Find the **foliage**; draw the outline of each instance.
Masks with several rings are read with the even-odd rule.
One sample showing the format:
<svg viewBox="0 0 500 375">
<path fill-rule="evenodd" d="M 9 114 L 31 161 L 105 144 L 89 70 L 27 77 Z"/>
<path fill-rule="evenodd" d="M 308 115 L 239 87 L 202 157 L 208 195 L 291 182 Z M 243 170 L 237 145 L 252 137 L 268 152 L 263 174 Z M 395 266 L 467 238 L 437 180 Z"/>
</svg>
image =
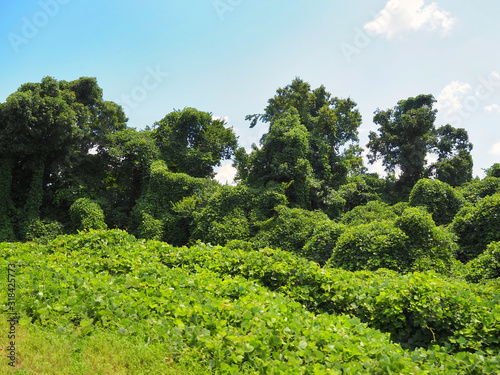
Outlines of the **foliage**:
<svg viewBox="0 0 500 375">
<path fill-rule="evenodd" d="M 500 241 L 500 192 L 480 200 L 473 206 L 466 206 L 459 211 L 453 221 L 450 229 L 458 236 L 458 241 L 459 249 L 458 256 L 460 260 L 467 261 L 475 258 L 485 250 L 488 244 L 494 241 Z"/>
<path fill-rule="evenodd" d="M 168 114 L 161 120 L 155 123 L 153 134 L 162 157 L 168 167 L 172 172 L 185 173 L 194 177 L 213 177 L 213 167 L 220 165 L 221 160 L 230 159 L 237 148 L 237 139 L 231 127 L 226 129 L 224 120 L 216 119 L 209 113 L 199 111 L 193 108 L 186 108 L 182 110 L 177 110 Z"/>
<path fill-rule="evenodd" d="M 279 248 L 299 254 L 301 253 L 308 240 L 312 237 L 316 228 L 321 225 L 330 221 L 327 215 L 321 212 L 309 211 L 298 208 L 290 208 L 283 206 L 276 206 L 276 215 L 267 221 L 262 223 L 259 231 L 253 240 L 257 247 L 262 248 L 267 246 L 275 248 Z"/>
<path fill-rule="evenodd" d="M 98 203 L 95 202 L 87 198 L 78 198 L 70 208 L 70 216 L 74 230 L 105 229 L 108 227 L 104 221 L 104 214 Z"/>
<path fill-rule="evenodd" d="M 258 281 L 272 290 L 285 293 L 311 310 L 320 313 L 353 314 L 374 328 L 391 333 L 391 339 L 407 347 L 429 347 L 433 344 L 450 345 L 451 351 L 476 350 L 498 351 L 500 345 L 497 321 L 500 313 L 498 288 L 494 285 L 476 287 L 461 281 L 443 278 L 432 272 L 401 275 L 395 272 L 381 269 L 375 272 L 351 272 L 340 269 L 322 269 L 316 264 L 285 251 L 262 249 L 258 251 L 234 250 L 197 245 L 191 248 L 160 250 L 162 262 L 170 267 L 178 267 L 195 271 L 205 267 L 221 275 L 241 275 Z"/>
<path fill-rule="evenodd" d="M 487 246 L 486 250 L 477 257 L 466 264 L 466 280 L 473 282 L 477 282 L 481 280 L 500 278 L 500 242 L 492 242 Z"/>
<path fill-rule="evenodd" d="M 63 233 L 63 225 L 57 221 L 39 220 L 34 220 L 29 226 L 26 235 L 26 239 L 29 241 L 34 241 L 42 243 L 46 243 L 54 239 Z"/>
<path fill-rule="evenodd" d="M 377 221 L 367 224 L 363 224 L 356 226 L 348 227 L 338 240 L 336 246 L 333 250 L 332 256 L 328 262 L 327 267 L 342 268 L 349 271 L 368 270 L 376 270 L 380 268 L 385 268 L 403 272 L 408 270 L 409 266 L 408 261 L 404 256 L 406 252 L 405 246 L 408 239 L 404 232 L 397 228 L 390 221 Z"/>
<path fill-rule="evenodd" d="M 305 258 L 323 265 L 331 258 L 332 252 L 336 245 L 338 239 L 345 229 L 345 225 L 331 221 L 321 221 L 313 230 L 311 236 L 305 244 L 299 254 Z"/>
<path fill-rule="evenodd" d="M 436 178 L 443 182 L 447 183 L 454 187 L 459 186 L 467 182 L 472 180 L 472 171 L 473 165 L 472 158 L 470 153 L 473 147 L 470 141 L 466 130 L 462 128 L 455 128 L 448 124 L 437 129 L 435 138 L 433 151 L 438 154 L 438 159 L 436 163 L 430 166 L 428 173 L 435 172 Z"/>
<path fill-rule="evenodd" d="M 435 119 L 437 111 L 432 109 L 435 98 L 431 95 L 420 95 L 416 97 L 398 101 L 397 107 L 383 111 L 378 110 L 375 114 L 373 121 L 379 126 L 378 133 L 370 132 L 369 136 L 370 140 L 367 145 L 371 152 L 369 156 L 370 164 L 382 158 L 383 164 L 388 172 L 394 172 L 397 166 L 401 171 L 400 184 L 402 188 L 410 189 L 424 174 L 425 158 L 432 145 Z"/>
<path fill-rule="evenodd" d="M 493 177 L 500 178 L 500 163 L 495 163 L 489 168 L 485 170 L 487 178 L 488 177 Z"/>
<path fill-rule="evenodd" d="M 500 178 L 494 177 L 487 177 L 482 180 L 477 179 L 468 183 L 463 185 L 460 190 L 465 199 L 470 203 L 476 204 L 481 198 L 493 195 L 500 192 Z"/>
<path fill-rule="evenodd" d="M 18 212 L 18 217 L 10 217 L 16 237 L 24 238 L 30 222 L 47 217 L 68 223 L 67 213 L 70 205 L 78 198 L 85 195 L 73 196 L 64 203 L 68 204 L 60 208 L 54 200 L 55 192 L 71 188 L 72 192 L 79 188 L 79 184 L 72 180 L 76 171 L 87 158 L 89 151 L 101 143 L 105 136 L 125 127 L 126 118 L 120 106 L 102 99 L 102 91 L 99 87 L 95 78 L 83 77 L 71 82 L 58 81 L 51 77 L 44 77 L 40 83 L 25 83 L 15 92 L 9 96 L 5 102 L 0 104 L 0 159 L 7 158 L 8 163 L 2 163 L 2 189 L 5 194 L 6 206 L 12 212 Z M 97 168 L 88 173 L 96 174 Z"/>
<path fill-rule="evenodd" d="M 349 179 L 350 182 L 339 187 L 338 191 L 340 196 L 346 201 L 345 207 L 345 211 L 350 211 L 354 208 L 358 206 L 363 205 L 371 201 L 378 200 L 379 196 L 366 182 L 361 176 L 357 176 Z"/>
<path fill-rule="evenodd" d="M 142 238 L 159 238 L 175 245 L 184 245 L 189 241 L 190 233 L 190 217 L 184 217 L 175 213 L 174 206 L 185 198 L 195 195 L 202 191 L 210 192 L 219 188 L 218 183 L 207 179 L 196 178 L 183 173 L 172 173 L 163 160 L 156 160 L 151 165 L 149 175 L 142 195 L 132 210 L 130 227 L 133 233 Z M 160 237 L 159 228 L 163 229 Z"/>
<path fill-rule="evenodd" d="M 436 129 L 434 123 L 437 111 L 432 109 L 436 101 L 432 95 L 420 95 L 416 97 L 399 101 L 394 108 L 384 111 L 376 110 L 374 118 L 374 122 L 379 126 L 378 133 L 370 132 L 369 136 L 370 140 L 367 145 L 370 150 L 369 161 L 373 163 L 381 159 L 387 171 L 394 173 L 397 167 L 402 171 L 398 183 L 398 189 L 402 192 L 409 191 L 418 180 L 434 172 L 439 179 L 454 186 L 460 185 L 472 178 L 472 160 L 470 153 L 473 145 L 469 142 L 467 132 L 461 128 L 457 129 L 448 124 Z M 427 169 L 425 159 L 428 152 L 437 152 L 438 160 L 436 164 Z"/>
<path fill-rule="evenodd" d="M 424 179 L 420 179 L 414 186 L 410 194 L 409 201 L 410 206 L 424 206 L 432 215 L 433 220 L 439 225 L 448 224 L 451 222 L 456 214 L 461 208 L 465 202 L 462 196 L 449 185 L 438 180 Z"/>
<path fill-rule="evenodd" d="M 163 354 L 175 362 L 179 359 L 204 362 L 217 373 L 288 373 L 291 367 L 299 373 L 468 373 L 478 374 L 495 373 L 500 367 L 498 356 L 498 294 L 490 289 L 475 289 L 465 284 L 443 280 L 432 274 L 416 274 L 401 276 L 388 271 L 351 273 L 343 270 L 324 270 L 289 253 L 266 249 L 259 252 L 238 251 L 200 245 L 190 248 L 174 248 L 164 243 L 138 241 L 121 231 L 99 232 L 92 231 L 75 236 L 62 236 L 45 246 L 30 244 L 1 244 L 0 249 L 6 262 L 18 264 L 16 279 L 24 297 L 18 304 L 21 320 L 64 331 L 79 327 L 83 335 L 93 335 L 99 329 L 152 343 L 164 343 L 170 350 Z M 369 327 L 360 320 L 391 334 L 391 338 L 408 346 L 430 346 L 410 352 L 391 342 L 387 335 Z M 359 316 L 316 314 L 306 311 L 302 304 L 321 310 L 337 311 Z M 274 289 L 270 291 L 238 275 L 250 277 Z M 2 299 L 6 289 L 2 277 Z M 447 349 L 436 346 L 449 342 Z M 276 288 L 289 295 L 284 297 Z"/>
<path fill-rule="evenodd" d="M 408 240 L 406 244 L 407 257 L 411 258 L 412 269 L 421 271 L 426 270 L 433 269 L 442 273 L 446 273 L 451 269 L 452 263 L 451 261 L 457 249 L 452 236 L 447 230 L 437 227 L 431 216 L 426 212 L 417 208 L 408 208 L 395 220 L 395 225 L 403 231 L 408 236 Z"/>
<path fill-rule="evenodd" d="M 251 122 L 251 128 L 260 120 L 269 124 L 269 131 L 261 139 L 261 149 L 254 145 L 250 156 L 241 148 L 236 154 L 236 164 L 238 171 L 238 178 L 248 185 L 266 187 L 268 183 L 289 183 L 290 187 L 286 194 L 291 203 L 305 209 L 313 209 L 322 208 L 331 188 L 336 188 L 346 182 L 350 167 L 361 171 L 359 146 L 351 145 L 342 154 L 340 148 L 350 142 L 357 142 L 358 137 L 357 129 L 362 119 L 353 100 L 332 97 L 323 86 L 313 90 L 308 83 L 296 78 L 291 84 L 277 90 L 276 95 L 269 100 L 263 114 L 246 116 Z"/>
<path fill-rule="evenodd" d="M 376 270 L 380 268 L 385 268 L 405 273 L 417 269 L 422 269 L 424 265 L 443 273 L 449 272 L 451 266 L 451 260 L 455 247 L 451 236 L 444 230 L 437 227 L 429 214 L 417 208 L 409 208 L 393 221 L 377 219 L 366 224 L 350 225 L 340 237 L 328 263 L 328 267 L 337 267 L 352 271 L 363 270 Z M 390 217 L 395 214 L 386 207 L 383 215 Z M 352 214 L 354 220 L 362 221 Z M 361 208 L 357 213 L 363 215 Z"/>
<path fill-rule="evenodd" d="M 394 220 L 398 216 L 391 207 L 385 203 L 375 200 L 376 201 L 371 201 L 363 205 L 358 206 L 343 215 L 341 219 L 341 222 L 349 226 L 356 226 L 362 224 L 368 224 L 374 221 Z"/>
</svg>

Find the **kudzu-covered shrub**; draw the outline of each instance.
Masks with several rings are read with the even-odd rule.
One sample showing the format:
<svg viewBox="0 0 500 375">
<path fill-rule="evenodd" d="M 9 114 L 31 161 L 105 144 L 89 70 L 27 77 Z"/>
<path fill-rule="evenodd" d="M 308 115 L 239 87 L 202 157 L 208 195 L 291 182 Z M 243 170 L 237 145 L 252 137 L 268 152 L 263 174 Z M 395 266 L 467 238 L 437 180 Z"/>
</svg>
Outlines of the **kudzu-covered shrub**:
<svg viewBox="0 0 500 375">
<path fill-rule="evenodd" d="M 486 197 L 482 199 L 473 206 L 466 206 L 459 211 L 452 223 L 451 229 L 458 237 L 457 241 L 459 246 L 458 258 L 463 261 L 468 261 L 475 258 L 485 250 L 488 244 L 494 241 L 500 241 L 500 193 L 497 193 L 492 196 Z"/>
<path fill-rule="evenodd" d="M 316 228 L 326 222 L 330 221 L 327 215 L 318 211 L 310 211 L 298 208 L 291 208 L 283 206 L 275 207 L 276 213 L 274 217 L 261 224 L 261 228 L 253 240 L 256 246 L 260 248 L 266 247 L 274 248 L 278 248 L 300 254 L 307 242 L 312 236 Z"/>
<path fill-rule="evenodd" d="M 202 192 L 211 192 L 221 187 L 217 182 L 208 179 L 192 177 L 186 174 L 170 172 L 164 161 L 157 159 L 151 166 L 147 184 L 141 197 L 132 210 L 130 228 L 132 232 L 141 238 L 159 238 L 175 245 L 183 245 L 187 243 L 190 233 L 190 219 L 177 214 L 173 209 L 174 205 L 186 198 Z M 162 228 L 162 235 L 158 234 L 159 228 Z"/>
<path fill-rule="evenodd" d="M 107 229 L 107 226 L 104 220 L 104 213 L 98 203 L 88 198 L 80 198 L 76 200 L 70 208 L 70 216 L 72 224 L 74 229 L 79 230 L 91 230 L 89 229 L 100 230 Z"/>
<path fill-rule="evenodd" d="M 340 268 L 351 271 L 366 270 L 376 270 L 380 268 L 385 268 L 398 271 L 406 271 L 409 267 L 408 261 L 405 259 L 407 236 L 402 230 L 394 226 L 393 221 L 375 221 L 368 224 L 363 224 L 346 228 L 345 232 L 341 234 L 334 249 L 331 257 L 327 264 L 327 268 Z"/>
<path fill-rule="evenodd" d="M 352 271 L 365 270 L 376 270 L 380 268 L 385 268 L 401 272 L 407 272 L 432 268 L 440 272 L 447 272 L 451 267 L 453 254 L 456 248 L 451 235 L 445 230 L 436 226 L 429 213 L 419 208 L 408 208 L 398 217 L 394 220 L 375 220 L 370 223 L 347 227 L 344 233 L 340 235 L 336 246 L 333 250 L 331 258 L 328 262 L 328 267 L 336 267 Z"/>
<path fill-rule="evenodd" d="M 250 190 L 244 186 L 228 186 L 226 185 L 211 196 L 200 211 L 193 212 L 192 233 L 191 240 L 200 240 L 208 243 L 224 245 L 231 240 L 248 240 L 251 235 L 251 228 L 248 217 L 252 208 L 252 204 L 253 196 Z"/>
<path fill-rule="evenodd" d="M 323 265 L 330 259 L 333 249 L 336 245 L 338 239 L 345 230 L 345 225 L 331 221 L 323 221 L 313 230 L 312 235 L 307 241 L 300 253 L 300 255 L 308 259 Z"/>
<path fill-rule="evenodd" d="M 379 199 L 379 195 L 375 192 L 373 188 L 368 185 L 363 178 L 359 177 L 351 178 L 349 183 L 344 185 L 340 186 L 338 191 L 340 196 L 346 201 L 345 208 L 346 211 L 349 211 L 358 206 L 367 204 L 370 200 L 371 201 Z"/>
<path fill-rule="evenodd" d="M 410 207 L 404 211 L 395 221 L 395 225 L 405 233 L 408 237 L 406 245 L 408 260 L 413 270 L 423 271 L 431 268 L 441 272 L 446 272 L 452 267 L 452 259 L 457 249 L 452 236 L 447 230 L 437 227 L 430 214 L 424 210 L 419 208 Z"/>
<path fill-rule="evenodd" d="M 432 215 L 433 220 L 435 221 L 437 225 L 447 224 L 451 222 L 456 214 L 464 204 L 464 198 L 451 186 L 438 180 L 426 179 L 420 179 L 414 186 L 410 194 L 409 201 L 409 205 L 414 207 L 419 206 L 424 206 Z"/>
<path fill-rule="evenodd" d="M 500 192 L 500 178 L 492 176 L 488 176 L 482 180 L 475 180 L 471 182 L 464 184 L 460 190 L 466 201 L 473 204 L 477 203 L 481 199 L 487 196 L 491 196 L 495 194 Z"/>
<path fill-rule="evenodd" d="M 466 274 L 465 278 L 469 281 L 473 282 L 477 282 L 481 280 L 500 278 L 500 242 L 493 242 L 488 245 L 485 251 L 476 258 L 467 263 L 465 267 Z"/>
<path fill-rule="evenodd" d="M 46 243 L 54 239 L 59 235 L 63 234 L 63 225 L 59 222 L 55 221 L 43 220 L 35 220 L 30 223 L 27 230 L 26 237 L 27 241 L 35 241 L 41 243 Z"/>
<path fill-rule="evenodd" d="M 380 201 L 370 201 L 365 205 L 356 207 L 342 216 L 341 221 L 344 224 L 350 226 L 354 226 L 362 224 L 367 224 L 373 221 L 394 220 L 397 216 L 388 204 Z"/>
</svg>

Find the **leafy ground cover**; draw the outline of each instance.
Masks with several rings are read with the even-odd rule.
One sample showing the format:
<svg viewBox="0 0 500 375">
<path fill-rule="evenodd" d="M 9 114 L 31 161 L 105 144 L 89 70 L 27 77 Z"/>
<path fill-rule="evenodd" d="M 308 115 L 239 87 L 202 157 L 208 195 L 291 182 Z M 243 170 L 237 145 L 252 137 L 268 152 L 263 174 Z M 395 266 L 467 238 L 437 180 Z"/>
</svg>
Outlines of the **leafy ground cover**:
<svg viewBox="0 0 500 375">
<path fill-rule="evenodd" d="M 313 264 L 291 254 L 267 249 L 259 252 L 246 252 L 199 244 L 190 248 L 176 248 L 157 241 L 139 241 L 125 232 L 114 230 L 59 237 L 45 245 L 32 243 L 0 244 L 3 266 L 8 262 L 17 264 L 17 308 L 21 316 L 21 327 L 33 325 L 64 334 L 77 330 L 84 337 L 93 337 L 101 331 L 147 345 L 162 345 L 163 355 L 173 362 L 188 361 L 210 369 L 214 373 L 295 373 L 300 374 L 455 373 L 487 374 L 499 372 L 498 339 L 498 300 L 493 288 L 477 289 L 439 279 L 436 275 L 417 274 L 401 276 L 391 272 L 350 272 L 338 270 L 323 270 Z M 372 327 L 392 320 L 402 327 L 408 325 L 410 330 L 429 321 L 429 331 L 436 336 L 432 344 L 440 343 L 437 334 L 451 331 L 447 348 L 436 346 L 410 351 L 391 341 L 389 335 Z M 411 315 L 400 307 L 416 296 L 426 302 L 410 305 Z M 0 301 L 6 301 L 6 277 L 1 278 Z M 450 310 L 459 323 L 451 327 L 447 319 Z M 452 299 L 462 286 L 465 291 Z M 474 325 L 466 324 L 474 316 Z M 382 330 L 395 335 L 390 328 Z M 406 290 L 396 293 L 405 284 Z M 481 314 L 490 316 L 490 323 Z"/>
</svg>

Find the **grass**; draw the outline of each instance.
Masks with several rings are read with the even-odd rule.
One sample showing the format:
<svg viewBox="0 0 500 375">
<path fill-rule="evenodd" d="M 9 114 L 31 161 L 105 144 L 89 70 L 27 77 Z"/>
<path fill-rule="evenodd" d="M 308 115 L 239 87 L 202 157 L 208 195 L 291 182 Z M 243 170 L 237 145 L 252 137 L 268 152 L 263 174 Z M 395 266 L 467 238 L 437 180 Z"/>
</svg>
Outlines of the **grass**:
<svg viewBox="0 0 500 375">
<path fill-rule="evenodd" d="M 95 375 L 120 374 L 132 374 L 136 375 L 145 374 L 184 375 L 206 374 L 211 373 L 209 369 L 196 364 L 175 363 L 165 356 L 165 347 L 160 344 L 149 345 L 139 340 L 114 334 L 101 330 L 89 336 L 83 336 L 80 330 L 74 330 L 70 332 L 61 332 L 53 331 L 33 325 L 16 325 L 16 367 L 9 366 L 7 356 L 8 339 L 7 335 L 9 324 L 5 316 L 0 316 L 0 370 L 0 374 L 72 375 L 89 374 Z"/>
</svg>

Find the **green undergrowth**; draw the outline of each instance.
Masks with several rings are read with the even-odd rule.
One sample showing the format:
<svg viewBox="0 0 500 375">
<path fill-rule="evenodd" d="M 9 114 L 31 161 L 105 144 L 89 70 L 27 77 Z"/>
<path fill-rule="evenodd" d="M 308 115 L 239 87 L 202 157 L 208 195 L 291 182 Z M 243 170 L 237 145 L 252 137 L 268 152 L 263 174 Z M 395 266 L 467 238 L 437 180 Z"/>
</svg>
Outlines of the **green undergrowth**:
<svg viewBox="0 0 500 375">
<path fill-rule="evenodd" d="M 195 363 L 213 373 L 369 374 L 396 373 L 448 374 L 461 373 L 480 374 L 497 373 L 500 369 L 498 346 L 498 296 L 486 287 L 483 291 L 466 284 L 443 280 L 434 274 L 417 274 L 401 276 L 393 272 L 350 272 L 338 270 L 325 270 L 289 253 L 267 249 L 254 253 L 198 244 L 190 248 L 176 248 L 157 241 L 139 241 L 124 232 L 114 230 L 59 237 L 45 245 L 32 243 L 0 244 L 3 271 L 8 262 L 16 264 L 16 305 L 21 317 L 21 327 L 32 325 L 68 335 L 76 329 L 82 337 L 94 337 L 102 332 L 156 348 L 161 344 L 163 357 L 174 363 Z M 421 332 L 419 340 L 427 340 L 427 330 L 432 336 L 427 349 L 406 350 L 391 341 L 399 334 Z M 0 301 L 6 301 L 6 278 L 3 274 L 0 283 Z M 452 324 L 448 315 L 453 315 L 457 322 Z"/>
</svg>

